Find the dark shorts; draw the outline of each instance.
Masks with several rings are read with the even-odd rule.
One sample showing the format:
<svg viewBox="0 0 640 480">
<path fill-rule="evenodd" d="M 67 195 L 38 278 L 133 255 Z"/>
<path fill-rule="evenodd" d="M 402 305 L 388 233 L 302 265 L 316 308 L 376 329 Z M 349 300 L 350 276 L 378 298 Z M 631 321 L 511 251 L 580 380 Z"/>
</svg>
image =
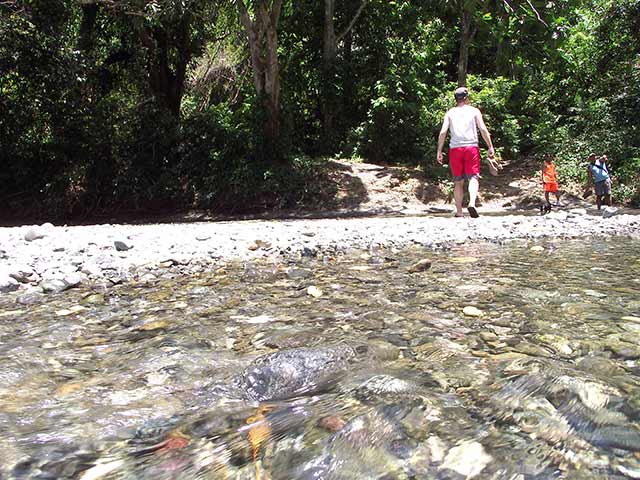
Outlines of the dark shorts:
<svg viewBox="0 0 640 480">
<path fill-rule="evenodd" d="M 606 196 L 611 195 L 611 179 L 607 179 L 602 181 L 598 182 L 595 183 L 595 194 L 598 196 Z"/>
<path fill-rule="evenodd" d="M 463 147 L 451 148 L 448 154 L 450 166 L 454 182 L 472 178 L 479 178 L 480 174 L 480 152 L 478 146 L 469 146 Z"/>
</svg>

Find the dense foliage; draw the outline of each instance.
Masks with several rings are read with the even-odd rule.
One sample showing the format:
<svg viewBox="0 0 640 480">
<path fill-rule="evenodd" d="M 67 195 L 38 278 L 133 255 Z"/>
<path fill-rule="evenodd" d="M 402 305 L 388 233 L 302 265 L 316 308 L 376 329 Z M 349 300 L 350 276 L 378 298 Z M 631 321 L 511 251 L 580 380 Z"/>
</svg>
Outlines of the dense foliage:
<svg viewBox="0 0 640 480">
<path fill-rule="evenodd" d="M 434 170 L 436 139 L 443 113 L 452 105 L 451 92 L 459 82 L 469 84 L 474 102 L 481 107 L 502 155 L 516 159 L 552 151 L 565 178 L 584 179 L 583 161 L 589 152 L 607 153 L 611 159 L 617 200 L 640 202 L 640 0 L 479 1 L 369 0 L 243 0 L 213 1 L 197 0 L 13 0 L 0 2 L 0 81 L 1 203 L 8 212 L 46 213 L 50 216 L 88 215 L 110 209 L 183 208 L 193 206 L 231 210 L 293 206 L 311 200 L 323 165 L 307 159 L 349 155 L 373 162 L 419 164 L 428 174 Z"/>
</svg>

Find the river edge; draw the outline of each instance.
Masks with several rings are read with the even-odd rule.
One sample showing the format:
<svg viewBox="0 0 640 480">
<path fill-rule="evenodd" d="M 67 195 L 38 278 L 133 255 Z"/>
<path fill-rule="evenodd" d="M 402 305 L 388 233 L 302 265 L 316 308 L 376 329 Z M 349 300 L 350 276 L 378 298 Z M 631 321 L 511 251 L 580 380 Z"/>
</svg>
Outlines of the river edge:
<svg viewBox="0 0 640 480">
<path fill-rule="evenodd" d="M 50 224 L 0 228 L 0 292 L 57 293 L 76 286 L 93 284 L 104 288 L 129 281 L 152 281 L 156 279 L 198 273 L 221 267 L 231 261 L 286 261 L 304 257 L 314 257 L 327 260 L 344 254 L 375 249 L 401 249 L 416 245 L 435 250 L 453 245 L 479 241 L 498 242 L 520 239 L 538 240 L 546 238 L 567 239 L 616 236 L 640 237 L 640 213 L 633 210 L 617 211 L 614 215 L 577 208 L 566 211 L 554 211 L 547 215 L 513 215 L 454 218 L 450 216 L 423 216 L 227 221 L 199 223 L 148 224 L 142 225 L 110 224 L 85 226 L 55 226 Z"/>
</svg>

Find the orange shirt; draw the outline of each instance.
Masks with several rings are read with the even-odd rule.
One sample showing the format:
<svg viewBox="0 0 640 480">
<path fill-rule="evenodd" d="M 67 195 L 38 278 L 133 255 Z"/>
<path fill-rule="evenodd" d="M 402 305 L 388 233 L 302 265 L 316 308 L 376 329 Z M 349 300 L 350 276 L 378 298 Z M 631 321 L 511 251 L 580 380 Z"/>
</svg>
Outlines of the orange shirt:
<svg viewBox="0 0 640 480">
<path fill-rule="evenodd" d="M 549 163 L 545 162 L 543 169 L 543 182 L 546 183 L 557 183 L 556 171 L 554 163 Z"/>
</svg>

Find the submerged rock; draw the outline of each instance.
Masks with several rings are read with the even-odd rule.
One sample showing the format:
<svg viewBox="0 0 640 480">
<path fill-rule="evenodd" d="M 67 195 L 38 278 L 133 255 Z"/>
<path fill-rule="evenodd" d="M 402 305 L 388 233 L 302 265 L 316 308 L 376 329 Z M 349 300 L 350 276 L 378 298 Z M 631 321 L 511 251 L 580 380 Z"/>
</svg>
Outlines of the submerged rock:
<svg viewBox="0 0 640 480">
<path fill-rule="evenodd" d="M 447 454 L 441 467 L 444 470 L 448 469 L 456 472 L 468 479 L 478 476 L 493 459 L 485 450 L 481 443 L 473 441 L 465 441 L 450 450 Z"/>
<path fill-rule="evenodd" d="M 322 391 L 334 384 L 349 367 L 358 354 L 354 348 L 344 344 L 339 345 L 314 348 L 301 348 L 282 351 L 260 357 L 253 362 L 241 375 L 238 384 L 248 399 L 261 401 L 287 398 Z"/>
</svg>

